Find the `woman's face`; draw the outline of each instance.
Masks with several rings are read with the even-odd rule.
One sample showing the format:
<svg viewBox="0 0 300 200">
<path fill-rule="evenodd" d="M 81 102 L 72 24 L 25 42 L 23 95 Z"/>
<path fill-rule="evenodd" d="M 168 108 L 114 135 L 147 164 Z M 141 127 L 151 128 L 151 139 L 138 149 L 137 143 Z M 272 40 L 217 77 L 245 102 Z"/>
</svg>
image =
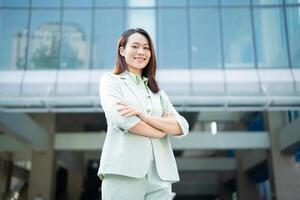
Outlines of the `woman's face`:
<svg viewBox="0 0 300 200">
<path fill-rule="evenodd" d="M 151 55 L 150 46 L 148 41 L 146 37 L 143 35 L 139 33 L 134 33 L 128 37 L 128 39 L 127 43 L 125 47 L 120 47 L 120 53 L 125 59 L 125 60 L 130 72 L 141 75 L 142 73 L 143 68 L 145 68 L 149 62 Z"/>
</svg>

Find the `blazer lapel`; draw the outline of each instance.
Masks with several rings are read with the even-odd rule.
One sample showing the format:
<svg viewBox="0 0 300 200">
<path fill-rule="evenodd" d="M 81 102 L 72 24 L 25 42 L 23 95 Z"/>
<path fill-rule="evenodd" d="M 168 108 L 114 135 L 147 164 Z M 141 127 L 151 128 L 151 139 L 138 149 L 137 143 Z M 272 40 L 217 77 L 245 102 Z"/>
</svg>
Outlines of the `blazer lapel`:
<svg viewBox="0 0 300 200">
<path fill-rule="evenodd" d="M 146 99 L 145 95 L 140 92 L 140 88 L 138 88 L 138 87 L 129 76 L 125 71 L 124 73 L 120 74 L 120 78 L 123 82 L 130 90 L 132 92 L 136 98 L 140 106 L 140 108 L 142 108 L 145 113 L 146 109 L 144 103 Z"/>
</svg>

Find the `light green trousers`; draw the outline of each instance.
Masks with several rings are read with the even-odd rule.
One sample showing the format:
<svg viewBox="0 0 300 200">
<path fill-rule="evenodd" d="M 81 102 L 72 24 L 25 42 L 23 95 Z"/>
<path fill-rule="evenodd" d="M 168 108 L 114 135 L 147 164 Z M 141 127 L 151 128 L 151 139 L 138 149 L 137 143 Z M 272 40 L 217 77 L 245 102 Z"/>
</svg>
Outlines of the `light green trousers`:
<svg viewBox="0 0 300 200">
<path fill-rule="evenodd" d="M 174 199 L 175 195 L 171 190 L 171 182 L 162 181 L 157 173 L 154 161 L 153 161 L 149 170 L 147 174 L 144 178 L 135 178 L 119 175 L 110 174 L 106 174 L 102 182 L 102 200 L 170 200 Z"/>
</svg>

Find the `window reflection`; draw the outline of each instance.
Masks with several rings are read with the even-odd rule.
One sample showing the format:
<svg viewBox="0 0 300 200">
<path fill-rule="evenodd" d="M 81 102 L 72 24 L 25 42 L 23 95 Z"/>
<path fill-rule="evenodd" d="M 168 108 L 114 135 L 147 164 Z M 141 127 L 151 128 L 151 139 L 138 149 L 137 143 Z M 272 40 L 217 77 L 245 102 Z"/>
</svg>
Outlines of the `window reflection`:
<svg viewBox="0 0 300 200">
<path fill-rule="evenodd" d="M 158 59 L 160 68 L 188 68 L 188 42 L 187 19 L 187 14 L 185 9 L 160 9 L 158 18 L 159 20 L 158 29 L 159 33 L 158 38 L 159 38 L 158 45 Z"/>
<path fill-rule="evenodd" d="M 250 1 L 248 0 L 222 0 L 221 3 L 223 5 L 249 5 L 250 3 Z"/>
<path fill-rule="evenodd" d="M 282 4 L 282 0 L 253 0 L 253 4 L 262 5 L 271 5 L 274 4 L 272 5 L 277 4 Z"/>
<path fill-rule="evenodd" d="M 155 27 L 156 23 L 155 13 L 154 9 L 142 9 L 144 10 L 138 9 L 129 9 L 127 13 L 126 29 L 133 28 L 137 28 L 137 27 L 145 29 L 150 35 L 152 40 L 153 40 L 153 43 L 156 44 L 156 31 Z"/>
<path fill-rule="evenodd" d="M 254 13 L 254 17 L 256 45 L 257 57 L 258 63 L 256 64 L 260 67 L 288 67 L 287 51 L 286 40 L 286 35 L 285 33 L 283 13 L 281 8 L 255 8 Z"/>
<path fill-rule="evenodd" d="M 6 10 L 1 10 L 0 15 L 0 48 L 2 49 L 0 52 L 0 69 L 21 69 L 25 68 L 26 56 L 27 37 L 28 31 L 27 27 L 28 19 L 28 10 L 8 10 L 4 9 Z"/>
<path fill-rule="evenodd" d="M 122 6 L 124 5 L 124 1 L 126 0 L 112 0 L 114 1 L 110 0 L 93 0 L 95 1 L 95 5 L 98 6 L 105 6 L 103 7 L 108 6 L 112 6 L 116 7 L 118 6 Z"/>
<path fill-rule="evenodd" d="M 0 6 L 15 7 L 28 7 L 29 5 L 29 0 L 0 0 Z"/>
<path fill-rule="evenodd" d="M 33 10 L 32 13 L 31 21 L 30 40 L 28 65 L 28 69 L 57 69 L 58 59 L 59 42 L 60 34 L 60 22 L 59 24 L 60 19 L 58 10 Z"/>
<path fill-rule="evenodd" d="M 93 3 L 92 0 L 83 0 L 85 1 L 81 0 L 63 0 L 63 3 L 65 7 L 91 7 Z"/>
<path fill-rule="evenodd" d="M 63 16 L 62 34 L 61 45 L 60 64 L 60 68 L 69 68 L 73 69 L 78 68 L 89 68 L 90 54 L 91 18 L 91 10 L 65 10 Z"/>
<path fill-rule="evenodd" d="M 298 7 L 289 7 L 291 8 L 287 8 L 287 17 L 289 38 L 289 42 L 291 58 L 291 62 L 293 67 L 300 67 L 300 22 L 300 8 Z"/>
<path fill-rule="evenodd" d="M 95 26 L 94 24 L 95 30 L 94 36 L 93 67 L 96 68 L 106 68 L 111 69 L 114 67 L 115 61 L 117 42 L 119 38 L 124 30 L 124 17 L 123 10 L 119 9 L 107 10 L 102 9 L 96 11 L 95 16 Z M 110 16 L 115 16 L 113 17 L 110 18 Z M 110 20 L 106 20 L 109 18 Z"/>
<path fill-rule="evenodd" d="M 193 68 L 216 68 L 221 67 L 221 60 L 220 39 L 220 35 L 218 11 L 217 9 L 190 9 L 191 37 L 191 63 Z"/>
<path fill-rule="evenodd" d="M 187 0 L 158 0 L 159 7 L 160 6 L 186 6 L 187 4 Z"/>
<path fill-rule="evenodd" d="M 192 6 L 210 6 L 214 5 L 214 6 L 218 5 L 218 0 L 189 0 L 189 4 Z"/>
<path fill-rule="evenodd" d="M 224 57 L 225 67 L 254 67 L 254 61 L 253 46 L 251 26 L 250 15 L 250 9 L 246 8 L 238 8 L 240 9 L 232 8 L 222 9 L 223 32 L 224 50 Z"/>
<path fill-rule="evenodd" d="M 286 3 L 291 4 L 300 4 L 300 0 L 286 0 Z"/>
<path fill-rule="evenodd" d="M 124 2 L 128 3 L 127 4 L 127 6 L 132 7 L 151 7 L 155 6 L 155 0 L 148 0 L 144 1 L 138 0 L 128 0 Z"/>
<path fill-rule="evenodd" d="M 61 0 L 32 0 L 32 7 L 60 7 L 61 5 Z"/>
</svg>

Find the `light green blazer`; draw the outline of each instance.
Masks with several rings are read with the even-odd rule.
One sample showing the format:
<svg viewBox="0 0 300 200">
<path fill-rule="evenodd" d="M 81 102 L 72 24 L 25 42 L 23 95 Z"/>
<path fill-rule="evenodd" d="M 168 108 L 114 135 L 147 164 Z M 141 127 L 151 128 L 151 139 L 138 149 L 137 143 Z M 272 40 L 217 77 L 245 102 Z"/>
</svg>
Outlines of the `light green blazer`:
<svg viewBox="0 0 300 200">
<path fill-rule="evenodd" d="M 127 117 L 121 116 L 117 110 L 116 102 L 125 102 L 133 106 L 146 113 L 147 108 L 144 102 L 146 102 L 146 96 L 142 94 L 134 81 L 130 76 L 129 72 L 125 72 L 119 75 L 110 73 L 106 73 L 101 77 L 100 84 L 100 96 L 101 104 L 106 116 L 107 124 L 107 133 L 102 151 L 98 173 L 98 176 L 102 179 L 105 174 L 115 174 L 138 178 L 144 177 L 148 171 L 154 151 L 154 157 L 158 174 L 162 180 L 174 182 L 179 181 L 179 177 L 177 167 L 172 149 L 170 143 L 168 135 L 160 139 L 156 139 L 137 135 L 130 132 L 129 129 L 138 123 L 140 120 L 137 116 Z M 154 95 L 149 89 L 153 107 L 151 115 L 160 117 L 167 112 L 173 112 L 183 132 L 179 137 L 186 136 L 189 131 L 189 126 L 187 122 L 174 108 L 166 94 L 162 90 Z"/>
</svg>

